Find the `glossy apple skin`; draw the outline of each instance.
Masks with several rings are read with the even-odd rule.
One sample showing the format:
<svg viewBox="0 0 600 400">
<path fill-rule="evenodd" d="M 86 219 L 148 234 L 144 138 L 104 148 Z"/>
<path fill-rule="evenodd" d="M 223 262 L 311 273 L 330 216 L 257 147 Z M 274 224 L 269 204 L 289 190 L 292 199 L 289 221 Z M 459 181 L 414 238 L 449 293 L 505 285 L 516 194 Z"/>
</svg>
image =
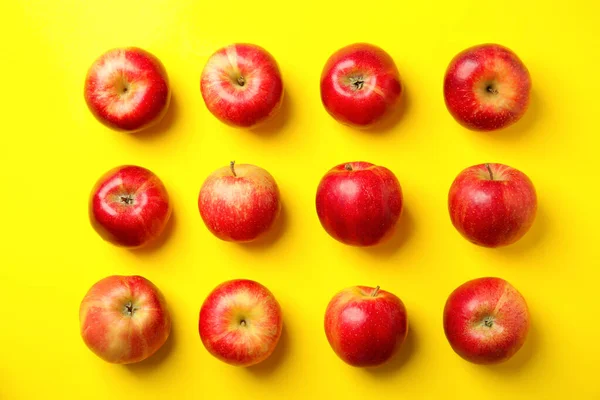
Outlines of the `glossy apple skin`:
<svg viewBox="0 0 600 400">
<path fill-rule="evenodd" d="M 171 94 L 167 73 L 163 65 L 156 57 L 145 50 L 133 47 L 113 49 L 105 53 L 96 60 L 89 69 L 85 80 L 84 95 L 88 108 L 99 121 L 112 129 L 130 132 L 140 131 L 153 125 L 160 121 L 166 113 L 170 102 Z"/>
<path fill-rule="evenodd" d="M 361 286 L 354 286 L 341 291 L 332 298 L 326 310 L 325 317 L 325 333 L 330 344 L 335 353 L 344 361 L 350 365 L 360 367 L 376 366 L 384 363 L 390 359 L 405 340 L 408 330 L 407 312 L 401 300 L 393 294 L 376 288 Z"/>
<path fill-rule="evenodd" d="M 274 224 L 280 212 L 281 206 L 279 190 L 274 178 L 265 170 L 257 166 L 248 164 L 237 164 L 218 169 L 208 176 L 201 188 L 198 200 L 198 206 L 200 214 L 207 228 L 218 238 L 226 241 L 241 242 L 253 241 L 270 230 Z"/>
<path fill-rule="evenodd" d="M 318 216 L 323 227 L 334 239 L 346 244 L 356 246 L 370 246 L 378 244 L 392 235 L 402 211 L 403 203 L 403 198 L 400 184 L 394 174 L 386 168 L 365 162 L 350 162 L 338 165 L 330 170 L 321 180 L 317 190 L 316 201 L 316 208 Z"/>
<path fill-rule="evenodd" d="M 478 364 L 488 364 L 499 363 L 507 360 L 515 354 L 522 346 L 526 339 L 530 324 L 529 312 L 525 299 L 513 286 L 504 280 L 499 278 L 488 277 L 468 281 L 453 291 L 446 302 L 443 321 L 445 334 L 453 350 L 460 356 L 466 360 Z"/>
<path fill-rule="evenodd" d="M 345 47 L 334 53 L 327 61 L 322 72 L 320 86 L 322 103 L 329 114 L 338 121 L 344 124 L 362 128 L 368 127 L 378 122 L 399 105 L 402 92 L 402 86 L 398 70 L 393 60 L 385 51 L 378 47 L 367 43 L 357 43 Z"/>
<path fill-rule="evenodd" d="M 444 96 L 447 108 L 457 122 L 471 130 L 488 131 L 505 128 L 519 120 L 527 110 L 530 98 L 531 80 L 528 70 L 515 53 L 505 47 L 495 44 L 485 44 L 472 47 L 463 51 L 454 57 L 447 69 L 444 80 Z"/>
<path fill-rule="evenodd" d="M 94 284 L 87 293 L 81 303 L 79 315 L 81 335 L 88 348 L 105 361 L 112 363 L 123 364 L 139 362 L 151 356 L 166 342 L 171 330 L 171 320 L 164 297 L 155 285 L 141 276 L 109 276 Z"/>
<path fill-rule="evenodd" d="M 103 239 L 116 245 L 124 247 L 134 248 L 143 246 L 157 238 L 163 231 L 171 215 L 172 208 L 167 191 L 160 179 L 152 172 L 142 167 L 130 165 L 115 167 L 104 174 L 97 182 L 92 190 L 89 205 L 89 216 L 92 226 Z"/>
<path fill-rule="evenodd" d="M 279 111 L 283 96 L 283 84 L 280 72 L 276 61 L 265 49 L 253 44 L 232 44 L 217 51 L 210 57 L 202 72 L 201 81 L 201 92 L 207 108 L 213 115 L 226 124 L 239 127 L 251 128 L 267 120 Z"/>
<path fill-rule="evenodd" d="M 283 322 L 281 308 L 274 296 L 266 287 L 257 282 L 243 279 L 238 279 L 225 282 L 216 287 L 205 300 L 201 308 L 199 318 L 199 332 L 202 342 L 207 350 L 214 356 L 223 362 L 236 366 L 250 366 L 261 362 L 269 357 L 275 349 L 281 335 Z"/>
<path fill-rule="evenodd" d="M 521 171 L 502 164 L 491 163 L 472 166 L 462 171 L 453 182 L 448 195 L 448 207 L 451 220 L 455 228 L 468 240 L 480 246 L 491 247 L 505 246 L 515 242 L 525 235 L 533 223 L 537 209 L 537 198 L 535 189 L 530 179 Z"/>
</svg>

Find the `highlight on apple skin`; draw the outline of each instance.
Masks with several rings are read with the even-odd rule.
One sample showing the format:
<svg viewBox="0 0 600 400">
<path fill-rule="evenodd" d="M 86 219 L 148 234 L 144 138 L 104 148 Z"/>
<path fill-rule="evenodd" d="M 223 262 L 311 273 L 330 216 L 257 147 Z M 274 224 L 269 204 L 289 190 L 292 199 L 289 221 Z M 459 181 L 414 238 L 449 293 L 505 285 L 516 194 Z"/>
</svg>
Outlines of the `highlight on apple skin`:
<svg viewBox="0 0 600 400">
<path fill-rule="evenodd" d="M 276 61 L 271 54 L 261 47 L 253 44 L 237 43 L 221 48 L 212 55 L 207 62 L 202 72 L 201 79 L 201 93 L 207 108 L 216 118 L 229 125 L 246 128 L 253 128 L 273 117 L 280 109 L 284 93 L 283 84 L 280 71 Z"/>
<path fill-rule="evenodd" d="M 342 243 L 355 246 L 372 246 L 388 240 L 394 232 L 403 208 L 403 197 L 399 181 L 389 169 L 366 162 L 349 162 L 340 164 L 328 171 L 319 183 L 316 196 L 316 210 L 322 226 L 330 236 Z"/>
<path fill-rule="evenodd" d="M 475 244 L 486 247 L 497 247 L 509 245 L 519 240 L 528 232 L 534 221 L 537 209 L 537 197 L 535 189 L 530 179 L 522 172 L 506 165 L 495 163 L 487 163 L 473 166 L 465 169 L 457 176 L 450 188 L 448 198 L 448 207 L 451 220 L 454 226 L 463 237 Z"/>
<path fill-rule="evenodd" d="M 402 86 L 398 70 L 392 58 L 382 49 L 374 45 L 366 43 L 355 43 L 339 50 L 330 56 L 322 70 L 320 85 L 321 100 L 327 112 L 340 123 L 360 128 L 368 128 L 388 117 L 399 105 L 402 93 Z"/>
<path fill-rule="evenodd" d="M 112 169 L 107 172 L 97 181 L 92 190 L 89 203 L 89 217 L 92 226 L 103 239 L 118 246 L 133 248 L 138 248 L 146 245 L 157 239 L 163 232 L 172 213 L 172 207 L 167 191 L 161 180 L 151 171 L 142 167 L 131 165 L 124 165 Z"/>
<path fill-rule="evenodd" d="M 93 285 L 82 300 L 79 313 L 81 335 L 87 347 L 99 357 L 108 362 L 119 364 L 127 364 L 141 361 L 151 356 L 166 342 L 171 330 L 171 318 L 163 295 L 155 285 L 141 276 L 119 276 L 115 275 L 104 278 Z"/>
<path fill-rule="evenodd" d="M 224 241 L 241 242 L 249 242 L 257 239 L 272 229 L 281 209 L 280 193 L 277 184 L 271 174 L 262 168 L 249 164 L 236 164 L 233 160 L 229 166 L 220 168 L 209 175 L 204 182 L 199 193 L 198 206 L 200 214 L 206 226 L 215 236 Z"/>
<path fill-rule="evenodd" d="M 408 323 L 406 309 L 402 301 L 395 295 L 376 287 L 354 286 L 345 289 L 336 294 L 328 304 L 325 315 L 325 332 L 330 345 L 336 354 L 347 364 L 358 367 L 368 367 L 381 365 L 388 361 L 402 345 L 406 338 L 408 331 Z"/>
<path fill-rule="evenodd" d="M 490 131 L 505 128 L 515 123 L 523 116 L 527 109 L 530 101 L 531 79 L 528 70 L 514 52 L 507 48 L 496 44 L 484 44 L 469 48 L 461 52 L 452 59 L 446 71 L 444 81 L 444 97 L 447 109 L 457 122 L 469 129 L 481 131 Z"/>
<path fill-rule="evenodd" d="M 500 278 L 488 277 L 471 280 L 465 283 L 453 291 L 448 298 L 444 310 L 443 324 L 446 337 L 453 350 L 465 360 L 478 364 L 491 364 L 503 362 L 509 359 L 521 348 L 525 341 L 529 330 L 530 320 L 528 307 L 524 298 L 511 284 Z"/>
<path fill-rule="evenodd" d="M 262 362 L 272 354 L 276 347 L 281 335 L 283 324 L 281 308 L 274 296 L 266 287 L 255 281 L 244 279 L 236 279 L 219 284 L 208 296 L 203 303 L 199 315 L 199 332 L 201 340 L 208 352 L 221 361 L 236 366 L 250 366 Z"/>
<path fill-rule="evenodd" d="M 99 122 L 115 130 L 130 132 L 136 132 L 151 127 L 160 121 L 166 113 L 171 99 L 171 91 L 166 70 L 158 58 L 143 49 L 132 47 L 111 49 L 98 58 L 89 69 L 85 80 L 84 93 L 84 98 L 89 109 Z"/>
</svg>

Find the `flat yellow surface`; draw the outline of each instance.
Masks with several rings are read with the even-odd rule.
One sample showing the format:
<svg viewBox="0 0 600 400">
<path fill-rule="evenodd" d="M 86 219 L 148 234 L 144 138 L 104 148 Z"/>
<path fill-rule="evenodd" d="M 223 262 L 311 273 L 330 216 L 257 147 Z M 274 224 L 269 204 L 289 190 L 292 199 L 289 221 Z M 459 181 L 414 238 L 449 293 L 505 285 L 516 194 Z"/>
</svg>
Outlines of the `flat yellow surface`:
<svg viewBox="0 0 600 400">
<path fill-rule="evenodd" d="M 279 2 L 72 0 L 20 0 L 3 2 L 0 47 L 2 131 L 0 137 L 1 224 L 0 299 L 0 399 L 434 399 L 599 399 L 598 234 L 598 151 L 600 7 L 597 2 L 569 1 L 556 6 L 544 1 L 509 0 L 498 3 L 475 1 L 361 2 L 357 1 Z M 138 366 L 106 365 L 86 348 L 78 333 L 78 304 L 92 283 L 110 274 L 143 274 L 164 292 L 173 317 L 172 338 L 158 354 Z M 441 83 L 447 64 L 456 52 L 481 42 L 497 42 L 512 48 L 529 68 L 533 83 L 531 106 L 522 121 L 506 131 L 488 134 L 471 132 L 459 126 L 445 109 Z M 366 250 L 337 244 L 320 226 L 314 207 L 315 190 L 322 175 L 335 164 L 360 159 L 389 167 L 398 176 L 405 194 L 405 211 L 396 236 L 389 245 Z M 515 284 L 530 304 L 532 328 L 524 348 L 507 364 L 490 367 L 471 365 L 452 353 L 442 330 L 442 310 L 448 294 L 463 281 L 480 276 L 499 276 Z M 451 225 L 445 203 L 451 181 L 462 168 L 487 161 L 511 165 L 529 174 L 539 194 L 539 214 L 530 232 L 515 246 L 494 250 L 476 247 L 460 237 Z M 174 100 L 164 123 L 147 134 L 134 136 L 113 132 L 99 124 L 87 110 L 82 96 L 84 73 L 95 58 L 110 47 L 140 45 L 162 59 L 171 79 Z M 397 126 L 374 132 L 363 132 L 341 126 L 324 111 L 319 98 L 319 77 L 326 58 L 339 47 L 357 41 L 373 42 L 388 51 L 396 62 L 405 86 L 406 111 Z M 285 328 L 279 347 L 270 360 L 255 368 L 239 369 L 216 361 L 203 347 L 197 333 L 198 312 L 204 297 L 221 281 L 242 277 L 254 279 L 271 288 L 283 307 Z M 252 132 L 225 127 L 206 110 L 199 91 L 199 74 L 209 55 L 219 47 L 239 40 L 263 45 L 278 60 L 287 90 L 282 115 L 265 130 Z M 166 184 L 174 204 L 174 220 L 162 245 L 143 252 L 120 249 L 103 242 L 88 224 L 87 201 L 92 184 L 106 170 L 128 162 L 151 168 Z M 330 298 L 341 288 L 356 284 L 377 285 L 398 295 L 407 305 L 410 327 L 408 341 L 391 365 L 375 370 L 356 369 L 343 364 L 330 349 L 323 331 L 323 313 Z M 242 245 L 221 242 L 210 234 L 199 217 L 196 201 L 200 186 L 207 174 L 232 160 L 260 165 L 271 172 L 280 185 L 284 210 L 278 231 L 262 244 Z"/>
</svg>

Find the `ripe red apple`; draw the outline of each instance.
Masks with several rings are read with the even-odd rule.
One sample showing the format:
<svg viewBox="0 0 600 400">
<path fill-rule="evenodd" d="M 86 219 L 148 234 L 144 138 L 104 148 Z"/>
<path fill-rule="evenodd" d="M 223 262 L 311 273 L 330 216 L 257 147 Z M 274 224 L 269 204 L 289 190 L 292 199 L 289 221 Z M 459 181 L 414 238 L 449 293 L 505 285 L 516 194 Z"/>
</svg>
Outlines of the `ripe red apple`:
<svg viewBox="0 0 600 400">
<path fill-rule="evenodd" d="M 377 166 L 367 162 L 349 162 L 337 166 L 331 169 L 321 180 L 317 190 L 316 201 L 317 214 L 324 229 L 335 239 L 345 244 L 357 246 L 369 246 L 377 244 L 391 236 L 402 211 L 403 199 L 400 185 L 394 174 L 385 167 Z"/>
<path fill-rule="evenodd" d="M 79 315 L 81 336 L 88 347 L 98 356 L 108 362 L 122 364 L 132 363 L 141 361 L 151 356 L 166 342 L 171 330 L 171 320 L 164 297 L 156 286 L 145 278 L 138 276 L 109 276 L 94 284 L 87 293 L 81 303 Z"/>
<path fill-rule="evenodd" d="M 198 201 L 199 212 L 207 228 L 216 236 L 224 241 L 248 242 L 256 239 L 269 230 L 273 225 L 281 209 L 279 190 L 274 178 L 265 170 L 257 166 L 246 164 L 236 164 L 232 161 L 229 167 L 223 167 L 215 171 L 206 179 L 201 188 Z"/>
<path fill-rule="evenodd" d="M 489 131 L 504 128 L 518 121 L 526 111 L 529 103 L 531 82 L 528 70 L 515 53 L 505 47 L 495 44 L 485 44 L 466 49 L 454 57 L 447 68 L 444 81 L 444 94 L 446 106 L 457 122 L 472 130 Z"/>
<path fill-rule="evenodd" d="M 283 96 L 283 85 L 281 75 L 275 59 L 264 49 L 256 45 L 248 44 L 232 44 L 217 51 L 209 59 L 202 72 L 201 81 L 201 92 L 207 108 L 213 115 L 226 124 L 242 127 L 253 127 L 271 117 L 279 110 Z"/>
<path fill-rule="evenodd" d="M 537 199 L 535 189 L 529 178 L 521 171 L 502 164 L 489 163 L 477 165 L 467 168 L 460 173 L 454 181 L 450 189 L 448 199 L 448 206 L 451 220 L 455 228 L 468 240 L 478 245 L 489 247 L 497 247 L 512 244 L 521 238 L 529 229 L 534 221 L 537 209 Z"/>
<path fill-rule="evenodd" d="M 171 93 L 166 70 L 158 58 L 144 50 L 132 47 L 110 50 L 98 58 L 91 66 L 86 77 L 84 91 L 84 96 L 89 109 L 98 120 L 107 126 L 116 130 L 135 132 L 149 127 L 160 121 L 166 113 L 170 101 Z"/>
<path fill-rule="evenodd" d="M 205 300 L 201 308 L 199 318 L 199 333 L 202 341 L 207 350 L 215 357 L 226 363 L 237 366 L 248 366 L 256 364 L 268 358 L 274 350 L 279 340 L 282 330 L 282 315 L 280 306 L 274 296 L 266 287 L 255 281 L 240 279 L 225 282 L 216 287 Z"/>
<path fill-rule="evenodd" d="M 327 61 L 321 75 L 320 89 L 322 102 L 325 108 L 332 117 L 343 124 L 359 127 L 368 127 L 378 122 L 399 105 L 402 89 L 398 70 L 392 58 L 382 49 L 374 45 L 363 43 L 357 43 L 345 47 L 334 53 Z"/>
<path fill-rule="evenodd" d="M 92 226 L 102 238 L 116 245 L 131 248 L 140 247 L 157 238 L 164 229 L 170 217 L 172 210 L 168 194 L 161 180 L 153 172 L 138 166 L 126 165 L 114 168 L 104 174 L 97 182 L 92 190 L 89 205 L 89 215 Z"/>
<path fill-rule="evenodd" d="M 332 348 L 341 359 L 352 366 L 362 367 L 379 365 L 388 361 L 405 340 L 408 330 L 407 313 L 404 305 L 398 297 L 377 287 L 354 286 L 343 290 L 336 294 L 329 303 L 325 315 L 325 330 L 327 338 Z"/>
<path fill-rule="evenodd" d="M 525 341 L 529 328 L 529 311 L 524 298 L 512 285 L 500 278 L 479 278 L 465 283 L 452 292 L 447 301 L 444 310 L 444 326 L 445 334 L 454 351 L 465 360 L 479 364 L 486 364 L 497 363 L 508 360 L 519 350 Z"/>
</svg>

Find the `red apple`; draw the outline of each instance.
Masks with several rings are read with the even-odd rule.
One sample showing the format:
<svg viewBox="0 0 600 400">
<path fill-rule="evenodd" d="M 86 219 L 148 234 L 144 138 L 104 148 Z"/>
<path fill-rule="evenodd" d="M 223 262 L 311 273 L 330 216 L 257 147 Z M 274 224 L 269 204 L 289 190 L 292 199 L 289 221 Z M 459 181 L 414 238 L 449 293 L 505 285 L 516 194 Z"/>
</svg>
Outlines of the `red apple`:
<svg viewBox="0 0 600 400">
<path fill-rule="evenodd" d="M 159 60 L 153 55 L 144 50 L 133 47 L 110 50 L 98 58 L 91 66 L 86 77 L 84 91 L 84 96 L 89 109 L 98 120 L 107 126 L 116 130 L 135 132 L 149 127 L 160 121 L 166 113 L 170 101 L 171 93 L 165 68 Z"/>
<path fill-rule="evenodd" d="M 367 127 L 374 124 L 382 119 L 398 106 L 401 97 L 402 89 L 398 70 L 392 58 L 382 49 L 374 45 L 363 43 L 357 43 L 345 47 L 337 51 L 328 59 L 322 72 L 320 86 L 322 103 L 330 115 L 341 123 L 358 127 Z"/>
<path fill-rule="evenodd" d="M 404 305 L 398 297 L 377 287 L 354 286 L 343 290 L 336 294 L 329 303 L 325 315 L 325 330 L 327 338 L 332 348 L 341 359 L 350 365 L 359 367 L 374 366 L 382 364 L 389 360 L 405 340 L 408 330 L 407 313 Z"/>
<path fill-rule="evenodd" d="M 535 189 L 531 181 L 525 174 L 518 170 L 502 164 L 489 163 L 477 165 L 467 168 L 460 173 L 454 181 L 450 189 L 448 199 L 448 206 L 451 220 L 455 228 L 468 240 L 478 245 L 489 247 L 497 247 L 512 244 L 521 238 L 530 228 L 535 218 L 537 207 L 537 199 Z"/>
<path fill-rule="evenodd" d="M 279 190 L 274 178 L 265 170 L 257 166 L 246 164 L 236 164 L 232 161 L 229 166 L 218 169 L 208 176 L 201 188 L 198 201 L 199 212 L 207 228 L 218 238 L 226 241 L 243 242 L 248 242 L 256 239 L 268 231 L 273 225 L 281 209 Z"/>
<path fill-rule="evenodd" d="M 199 333 L 202 341 L 207 350 L 215 357 L 226 363 L 237 366 L 248 366 L 256 364 L 268 358 L 274 350 L 279 340 L 282 330 L 282 315 L 280 305 L 270 291 L 264 286 L 254 281 L 239 279 L 225 282 L 216 287 L 209 295 L 202 305 L 199 317 Z"/>
<path fill-rule="evenodd" d="M 81 303 L 79 315 L 81 336 L 88 347 L 98 356 L 108 362 L 122 364 L 132 363 L 141 361 L 151 356 L 166 342 L 171 330 L 171 319 L 163 296 L 157 287 L 145 278 L 138 276 L 109 276 L 94 284 L 87 293 Z"/>
<path fill-rule="evenodd" d="M 92 190 L 89 206 L 89 215 L 92 226 L 102 238 L 116 245 L 131 248 L 140 247 L 150 242 L 158 237 L 164 229 L 170 217 L 172 210 L 168 194 L 161 180 L 152 172 L 139 166 L 125 165 L 113 169 L 104 174 L 97 182 Z"/>
<path fill-rule="evenodd" d="M 479 278 L 465 283 L 452 292 L 447 301 L 444 310 L 444 326 L 445 334 L 454 351 L 465 360 L 479 364 L 486 364 L 497 363 L 508 360 L 519 350 L 525 341 L 529 328 L 529 311 L 524 298 L 512 285 L 500 278 Z"/>
<path fill-rule="evenodd" d="M 264 49 L 258 46 L 250 44 L 232 44 L 217 51 L 209 59 L 202 72 L 201 81 L 201 92 L 207 108 L 213 115 L 226 124 L 241 127 L 253 127 L 271 117 L 279 110 L 283 96 L 283 85 L 281 75 L 275 59 Z"/>
<path fill-rule="evenodd" d="M 357 246 L 369 246 L 377 244 L 391 236 L 402 211 L 403 203 L 402 191 L 399 182 L 393 173 L 385 167 L 377 166 L 367 162 L 349 162 L 337 166 L 331 169 L 321 180 L 317 190 L 316 201 L 317 214 L 324 229 L 335 239 L 345 244 Z"/>
<path fill-rule="evenodd" d="M 446 106 L 457 122 L 472 130 L 489 131 L 504 128 L 518 121 L 526 111 L 529 103 L 531 82 L 528 70 L 515 53 L 505 47 L 494 44 L 485 44 L 466 49 L 454 57 L 447 68 L 444 81 L 444 94 Z"/>
</svg>

